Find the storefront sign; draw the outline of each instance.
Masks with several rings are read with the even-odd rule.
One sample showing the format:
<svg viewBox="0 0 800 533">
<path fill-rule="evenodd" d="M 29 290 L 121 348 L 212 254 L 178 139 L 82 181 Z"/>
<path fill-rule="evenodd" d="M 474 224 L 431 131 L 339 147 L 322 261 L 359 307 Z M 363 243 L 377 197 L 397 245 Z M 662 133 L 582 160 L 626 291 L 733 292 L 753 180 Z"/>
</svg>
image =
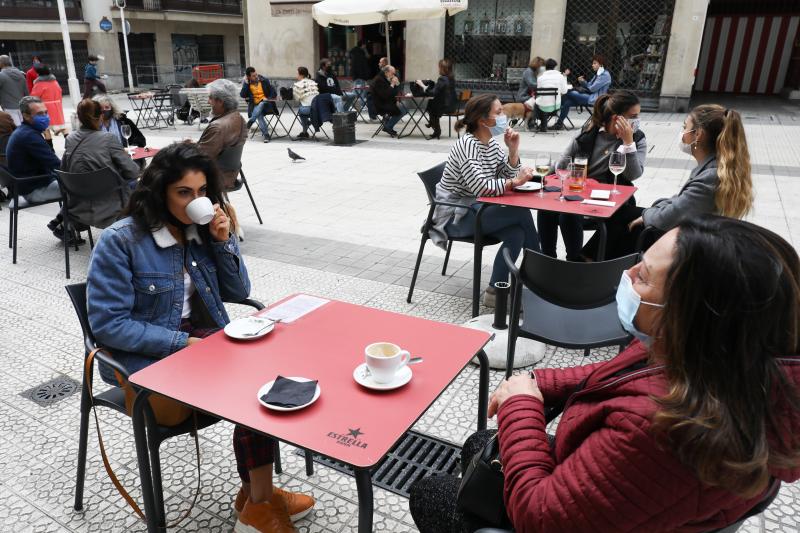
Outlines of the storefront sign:
<svg viewBox="0 0 800 533">
<path fill-rule="evenodd" d="M 312 4 L 278 4 L 280 5 L 271 4 L 271 11 L 272 17 L 281 17 L 298 16 L 311 15 L 312 11 Z"/>
</svg>

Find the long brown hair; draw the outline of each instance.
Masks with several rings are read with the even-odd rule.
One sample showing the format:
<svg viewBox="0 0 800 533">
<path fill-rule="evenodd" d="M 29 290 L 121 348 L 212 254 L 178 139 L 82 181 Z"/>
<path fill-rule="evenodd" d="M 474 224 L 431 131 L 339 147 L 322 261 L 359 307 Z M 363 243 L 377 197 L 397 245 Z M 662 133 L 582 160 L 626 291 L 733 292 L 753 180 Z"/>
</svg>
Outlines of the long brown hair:
<svg viewBox="0 0 800 533">
<path fill-rule="evenodd" d="M 718 214 L 734 218 L 740 218 L 747 214 L 752 207 L 753 199 L 750 157 L 741 116 L 737 111 L 713 104 L 696 106 L 690 113 L 695 130 L 699 128 L 705 131 L 707 137 L 704 143 L 708 149 L 716 153 L 719 183 L 715 195 L 715 207 Z"/>
<path fill-rule="evenodd" d="M 789 382 L 776 358 L 800 353 L 800 259 L 790 244 L 773 232 L 746 222 L 719 216 L 688 219 L 679 226 L 674 260 L 666 279 L 665 307 L 656 335 L 659 351 L 663 350 L 669 388 L 666 395 L 656 399 L 659 409 L 654 418 L 654 428 L 665 435 L 674 453 L 707 485 L 721 487 L 746 498 L 761 494 L 769 484 L 771 469 L 796 467 L 800 458 L 800 436 L 791 434 L 786 417 L 800 417 L 800 405 L 796 387 Z"/>
<path fill-rule="evenodd" d="M 444 58 L 438 62 L 438 66 L 439 74 L 443 76 L 447 76 L 451 81 L 454 77 L 453 66 L 452 60 Z"/>
<path fill-rule="evenodd" d="M 88 98 L 80 101 L 76 109 L 77 116 L 82 126 L 92 130 L 100 130 L 100 119 L 102 112 L 102 107 L 97 101 Z"/>
<path fill-rule="evenodd" d="M 478 121 L 487 118 L 496 100 L 498 100 L 497 96 L 493 94 L 482 94 L 470 98 L 465 107 L 463 117 L 456 122 L 455 126 L 456 132 L 466 127 L 467 133 L 474 133 L 479 127 Z"/>
<path fill-rule="evenodd" d="M 602 127 L 608 127 L 611 118 L 615 115 L 622 115 L 632 107 L 640 103 L 639 99 L 634 93 L 624 90 L 619 90 L 612 93 L 608 93 L 598 97 L 592 109 L 592 115 L 585 125 L 583 131 L 587 132 L 593 129 L 599 129 Z"/>
</svg>

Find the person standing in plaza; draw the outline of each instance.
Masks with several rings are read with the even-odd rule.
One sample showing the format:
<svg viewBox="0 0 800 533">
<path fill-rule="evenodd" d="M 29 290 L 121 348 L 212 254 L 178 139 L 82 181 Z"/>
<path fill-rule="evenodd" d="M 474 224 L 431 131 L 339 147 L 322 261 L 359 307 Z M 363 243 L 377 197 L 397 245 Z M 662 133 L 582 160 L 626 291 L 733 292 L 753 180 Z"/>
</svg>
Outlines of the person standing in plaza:
<svg viewBox="0 0 800 533">
<path fill-rule="evenodd" d="M 274 102 L 268 100 L 276 98 L 277 94 L 275 89 L 267 78 L 258 74 L 255 68 L 251 66 L 246 68 L 245 76 L 240 93 L 240 96 L 248 101 L 248 120 L 245 127 L 249 130 L 254 121 L 257 123 L 262 135 L 264 144 L 270 141 L 270 137 L 268 126 L 264 117 L 268 114 L 274 115 L 278 114 L 277 107 Z"/>
<path fill-rule="evenodd" d="M 49 66 L 40 63 L 37 67 L 38 77 L 35 79 L 31 95 L 41 98 L 47 108 L 50 119 L 50 128 L 57 132 L 65 129 L 65 121 L 62 102 L 62 90 L 56 78 L 51 72 Z"/>
<path fill-rule="evenodd" d="M 350 74 L 355 85 L 359 81 L 363 83 L 370 78 L 369 63 L 369 53 L 368 53 L 366 41 L 363 39 L 359 41 L 358 45 L 349 51 L 350 67 Z"/>
<path fill-rule="evenodd" d="M 450 151 L 442 177 L 436 187 L 436 201 L 448 203 L 435 207 L 430 238 L 437 246 L 444 247 L 449 238 L 474 237 L 476 214 L 479 205 L 477 198 L 483 196 L 501 196 L 530 180 L 533 174 L 533 169 L 521 165 L 519 154 L 520 134 L 510 128 L 499 99 L 494 94 L 483 94 L 470 99 L 465 107 L 464 116 L 455 124 L 456 131 L 467 129 Z M 502 242 L 495 258 L 489 285 L 484 295 L 484 305 L 493 308 L 495 303 L 495 283 L 509 281 L 509 269 L 502 254 L 507 250 L 515 261 L 523 248 L 539 251 L 539 240 L 530 210 L 489 205 L 482 219 L 483 234 Z M 501 146 L 495 136 L 502 136 L 508 153 Z"/>
<path fill-rule="evenodd" d="M 101 93 L 105 93 L 107 92 L 105 84 L 101 81 L 101 77 L 97 71 L 97 65 L 99 61 L 99 57 L 93 54 L 88 56 L 88 61 L 85 66 L 84 77 L 84 91 L 83 98 L 91 98 L 93 94 L 93 89 L 96 88 Z"/>
<path fill-rule="evenodd" d="M 41 60 L 39 56 L 33 56 L 32 61 L 32 65 L 26 73 L 26 80 L 27 86 L 29 93 L 32 91 L 35 80 L 39 75 L 36 69 L 42 64 Z"/>
<path fill-rule="evenodd" d="M 19 107 L 22 98 L 29 95 L 25 73 L 14 67 L 9 55 L 0 55 L 0 107 L 12 117 L 16 126 L 22 125 L 23 119 Z"/>
</svg>

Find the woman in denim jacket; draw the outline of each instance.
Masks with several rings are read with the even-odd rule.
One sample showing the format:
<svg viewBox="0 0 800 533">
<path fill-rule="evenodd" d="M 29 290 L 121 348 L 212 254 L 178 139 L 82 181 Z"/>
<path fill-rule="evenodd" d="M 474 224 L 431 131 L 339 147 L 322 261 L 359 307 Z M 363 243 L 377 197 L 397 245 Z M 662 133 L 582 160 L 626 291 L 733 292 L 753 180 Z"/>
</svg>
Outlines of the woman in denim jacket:
<svg viewBox="0 0 800 533">
<path fill-rule="evenodd" d="M 125 212 L 125 216 L 103 232 L 94 250 L 89 268 L 87 287 L 89 321 L 99 345 L 106 348 L 132 373 L 196 342 L 230 322 L 222 301 L 241 301 L 249 296 L 250 280 L 235 235 L 231 237 L 229 220 L 220 206 L 222 199 L 219 172 L 214 162 L 197 149 L 195 143 L 175 143 L 158 153 L 144 172 Z M 237 426 L 233 437 L 237 468 L 243 483 L 234 505 L 240 515 L 236 531 L 295 531 L 290 518 L 299 519 L 312 510 L 315 501 L 308 496 L 290 493 L 272 486 L 273 440 Z M 206 196 L 214 203 L 215 217 L 207 226 L 194 225 L 186 212 L 186 205 L 199 196 Z M 100 373 L 105 382 L 118 385 L 112 371 L 101 364 Z"/>
</svg>

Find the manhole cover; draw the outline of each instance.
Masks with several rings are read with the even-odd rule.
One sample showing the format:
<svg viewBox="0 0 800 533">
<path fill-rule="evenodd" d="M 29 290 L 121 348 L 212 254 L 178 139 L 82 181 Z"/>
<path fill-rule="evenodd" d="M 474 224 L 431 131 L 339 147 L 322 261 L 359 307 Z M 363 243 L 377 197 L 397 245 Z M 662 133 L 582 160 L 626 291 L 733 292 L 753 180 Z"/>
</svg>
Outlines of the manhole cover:
<svg viewBox="0 0 800 533">
<path fill-rule="evenodd" d="M 48 407 L 68 397 L 78 391 L 80 387 L 80 383 L 68 377 L 64 376 L 53 379 L 20 393 L 21 396 L 30 400 L 42 407 Z"/>
</svg>

